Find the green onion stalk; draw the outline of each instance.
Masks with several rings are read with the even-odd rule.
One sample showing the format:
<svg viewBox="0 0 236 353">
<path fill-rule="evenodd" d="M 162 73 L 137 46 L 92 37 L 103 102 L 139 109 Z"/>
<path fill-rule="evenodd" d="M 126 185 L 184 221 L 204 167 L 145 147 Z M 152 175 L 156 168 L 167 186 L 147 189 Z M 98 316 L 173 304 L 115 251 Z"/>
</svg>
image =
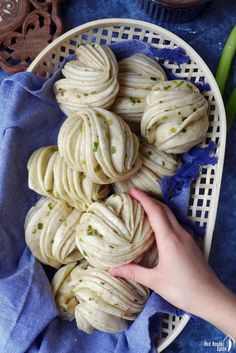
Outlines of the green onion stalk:
<svg viewBox="0 0 236 353">
<path fill-rule="evenodd" d="M 216 74 L 216 80 L 220 89 L 222 95 L 223 95 L 230 70 L 234 56 L 236 52 L 236 25 L 235 25 L 226 43 L 221 56 L 218 66 Z"/>
<path fill-rule="evenodd" d="M 228 128 L 230 128 L 232 124 L 234 118 L 236 114 L 236 88 L 234 88 L 234 90 L 232 92 L 225 105 L 227 120 Z"/>
<path fill-rule="evenodd" d="M 232 64 L 236 51 L 236 24 L 230 34 L 224 48 L 217 68 L 216 77 L 217 82 L 222 95 L 223 96 L 230 71 Z M 236 114 L 236 89 L 235 87 L 225 104 L 228 128 L 230 128 L 232 124 L 234 118 Z"/>
</svg>

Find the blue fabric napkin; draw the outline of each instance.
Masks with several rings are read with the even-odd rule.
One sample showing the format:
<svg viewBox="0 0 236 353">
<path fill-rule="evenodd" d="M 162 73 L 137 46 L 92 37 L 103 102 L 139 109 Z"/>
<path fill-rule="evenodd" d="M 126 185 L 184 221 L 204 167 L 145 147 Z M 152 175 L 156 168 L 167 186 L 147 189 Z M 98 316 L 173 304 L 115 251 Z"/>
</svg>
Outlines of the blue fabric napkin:
<svg viewBox="0 0 236 353">
<path fill-rule="evenodd" d="M 53 273 L 48 267 L 44 267 L 34 258 L 25 244 L 24 237 L 24 219 L 28 210 L 36 201 L 39 197 L 27 187 L 27 162 L 33 151 L 42 146 L 55 144 L 60 127 L 66 117 L 60 110 L 51 89 L 54 82 L 60 75 L 60 69 L 53 77 L 46 81 L 30 73 L 19 73 L 5 80 L 0 87 L 0 235 L 1 239 L 0 256 L 0 352 L 9 353 L 72 353 L 77 352 L 96 353 L 142 353 L 155 352 L 154 340 L 158 337 L 160 330 L 160 313 L 164 312 L 178 315 L 179 311 L 156 294 L 152 294 L 142 312 L 126 332 L 115 334 L 96 332 L 90 335 L 80 332 L 77 328 L 75 322 L 62 321 L 57 316 L 57 310 L 51 292 L 49 280 Z M 185 215 L 188 203 L 189 188 L 185 188 L 185 192 L 178 194 L 179 204 L 186 205 L 182 210 Z M 119 43 L 111 48 L 118 51 L 122 48 Z M 142 48 L 136 46 L 137 52 L 143 52 Z M 181 51 L 181 57 L 185 57 L 184 53 Z M 127 47 L 125 55 L 129 55 Z M 176 58 L 180 54 L 175 52 Z"/>
</svg>

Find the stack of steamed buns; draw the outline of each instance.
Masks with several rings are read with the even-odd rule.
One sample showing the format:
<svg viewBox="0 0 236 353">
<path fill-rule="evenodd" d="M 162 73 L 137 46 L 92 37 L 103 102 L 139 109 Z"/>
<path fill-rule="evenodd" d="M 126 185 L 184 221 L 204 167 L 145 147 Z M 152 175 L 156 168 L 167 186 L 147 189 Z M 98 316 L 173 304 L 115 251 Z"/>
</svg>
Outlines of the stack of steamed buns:
<svg viewBox="0 0 236 353">
<path fill-rule="evenodd" d="M 76 59 L 66 63 L 62 71 L 64 77 L 54 84 L 54 93 L 62 111 L 68 116 L 60 128 L 57 146 L 46 146 L 34 151 L 28 162 L 28 187 L 43 196 L 29 211 L 25 220 L 25 238 L 28 246 L 35 257 L 42 263 L 58 269 L 52 281 L 52 288 L 60 316 L 65 319 L 76 320 L 78 328 L 88 333 L 98 330 L 109 332 L 118 332 L 126 329 L 142 310 L 149 295 L 149 290 L 142 285 L 123 279 L 112 277 L 108 272 L 109 268 L 132 262 L 141 263 L 153 268 L 158 262 L 158 254 L 152 229 L 141 205 L 127 194 L 130 188 L 135 187 L 145 191 L 160 199 L 162 195 L 161 181 L 163 176 L 175 174 L 179 164 L 176 154 L 185 152 L 204 140 L 208 128 L 207 101 L 192 83 L 181 80 L 167 81 L 165 73 L 157 61 L 144 55 L 136 54 L 117 63 L 115 56 L 108 47 L 95 44 L 84 44 L 76 48 Z"/>
</svg>

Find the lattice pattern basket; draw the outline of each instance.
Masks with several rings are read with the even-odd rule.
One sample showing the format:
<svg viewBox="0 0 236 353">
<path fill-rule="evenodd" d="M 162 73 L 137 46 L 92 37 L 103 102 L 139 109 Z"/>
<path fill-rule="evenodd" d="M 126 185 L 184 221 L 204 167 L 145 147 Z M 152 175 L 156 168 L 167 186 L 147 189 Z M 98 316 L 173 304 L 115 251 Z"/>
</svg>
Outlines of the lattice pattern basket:
<svg viewBox="0 0 236 353">
<path fill-rule="evenodd" d="M 58 67 L 65 57 L 69 54 L 74 54 L 77 43 L 94 42 L 105 44 L 132 39 L 137 39 L 148 43 L 154 47 L 159 48 L 167 47 L 172 48 L 178 46 L 184 49 L 192 61 L 188 64 L 182 64 L 177 67 L 174 63 L 167 60 L 162 60 L 162 64 L 179 78 L 191 79 L 193 82 L 206 81 L 212 89 L 205 94 L 209 102 L 210 110 L 210 125 L 204 145 L 208 144 L 210 140 L 216 142 L 218 147 L 216 152 L 218 159 L 217 165 L 208 167 L 203 169 L 195 184 L 192 185 L 189 209 L 189 217 L 193 220 L 201 225 L 206 225 L 205 252 L 205 256 L 208 257 L 210 250 L 217 209 L 223 165 L 226 135 L 226 121 L 224 107 L 219 90 L 214 78 L 206 64 L 192 48 L 177 36 L 166 30 L 158 26 L 145 22 L 135 20 L 123 19 L 105 19 L 88 23 L 78 27 L 66 33 L 45 48 L 31 64 L 28 70 L 44 78 L 48 78 Z M 189 320 L 189 316 L 178 317 L 171 315 L 164 315 L 162 322 L 162 337 L 158 344 L 157 351 L 160 352 L 170 344 L 184 328 Z"/>
</svg>

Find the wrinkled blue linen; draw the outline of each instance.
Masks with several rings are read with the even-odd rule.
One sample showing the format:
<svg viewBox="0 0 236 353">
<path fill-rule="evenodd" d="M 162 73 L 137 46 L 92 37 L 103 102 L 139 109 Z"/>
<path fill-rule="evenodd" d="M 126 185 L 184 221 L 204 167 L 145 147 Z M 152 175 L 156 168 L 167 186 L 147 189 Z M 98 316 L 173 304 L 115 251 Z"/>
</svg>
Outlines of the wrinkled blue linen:
<svg viewBox="0 0 236 353">
<path fill-rule="evenodd" d="M 154 342 L 160 333 L 160 316 L 162 312 L 176 314 L 182 313 L 155 293 L 150 296 L 142 312 L 126 332 L 111 334 L 96 332 L 90 335 L 79 331 L 74 322 L 61 321 L 57 316 L 57 310 L 51 293 L 50 281 L 54 271 L 47 266 L 43 266 L 34 258 L 25 244 L 24 237 L 24 219 L 28 210 L 40 197 L 27 187 L 27 162 L 32 152 L 42 146 L 55 144 L 60 127 L 66 117 L 60 110 L 51 89 L 54 82 L 60 75 L 60 69 L 53 77 L 46 81 L 30 73 L 19 73 L 3 81 L 0 90 L 0 235 L 1 239 L 0 262 L 0 352 L 9 353 L 72 353 L 76 352 L 83 353 L 108 353 L 112 352 L 121 353 L 152 353 L 156 352 Z M 186 216 L 189 193 L 189 188 L 185 188 L 184 192 L 178 195 L 179 205 L 183 206 L 181 213 Z M 118 43 L 116 49 L 120 49 Z"/>
</svg>

